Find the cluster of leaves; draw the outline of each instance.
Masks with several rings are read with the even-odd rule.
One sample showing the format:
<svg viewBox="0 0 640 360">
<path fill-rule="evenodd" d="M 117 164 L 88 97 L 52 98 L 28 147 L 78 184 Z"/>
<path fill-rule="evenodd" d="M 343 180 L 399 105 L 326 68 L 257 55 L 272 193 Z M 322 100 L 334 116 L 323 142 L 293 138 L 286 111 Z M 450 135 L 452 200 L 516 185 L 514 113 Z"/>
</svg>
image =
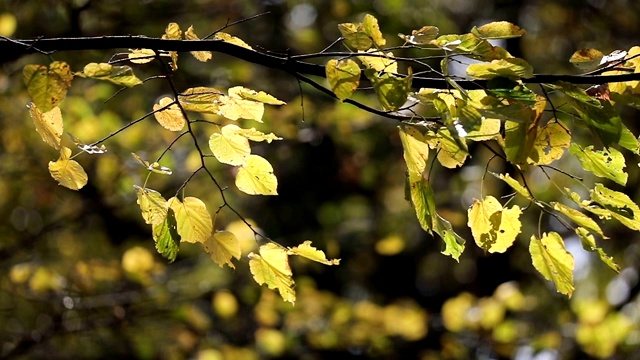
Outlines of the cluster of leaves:
<svg viewBox="0 0 640 360">
<path fill-rule="evenodd" d="M 466 241 L 453 230 L 450 223 L 436 212 L 436 200 L 428 175 L 429 154 L 433 153 L 444 168 L 460 168 L 469 157 L 469 141 L 476 142 L 513 166 L 516 175 L 507 173 L 490 173 L 507 184 L 525 200 L 556 219 L 581 240 L 585 250 L 597 253 L 600 259 L 616 272 L 619 266 L 597 245 L 596 238 L 607 239 L 597 221 L 615 219 L 630 229 L 639 230 L 640 208 L 626 195 L 597 182 L 589 191 L 591 200 L 583 200 L 572 190 L 554 184 L 545 169 L 561 170 L 550 166 L 567 152 L 575 157 L 586 171 L 624 186 L 627 180 L 625 157 L 617 148 L 629 150 L 634 155 L 640 155 L 639 141 L 622 122 L 614 103 L 640 108 L 640 88 L 638 80 L 600 85 L 586 90 L 567 82 L 540 85 L 537 93 L 525 81 L 534 77 L 532 66 L 522 59 L 514 57 L 502 48 L 494 45 L 488 40 L 521 37 L 526 31 L 508 22 L 492 22 L 461 35 L 440 35 L 437 27 L 426 26 L 407 35 L 399 34 L 406 46 L 430 51 L 439 50 L 443 52 L 440 71 L 430 69 L 447 79 L 448 89 L 411 88 L 413 74 L 411 67 L 403 74 L 398 73 L 398 59 L 382 48 L 386 42 L 373 16 L 367 14 L 360 24 L 340 24 L 344 44 L 353 51 L 340 59 L 328 60 L 325 73 L 332 90 L 340 100 L 348 99 L 360 86 L 362 72 L 369 80 L 383 110 L 411 112 L 413 116 L 399 125 L 407 171 L 408 197 L 424 230 L 438 234 L 444 241 L 443 253 L 458 260 Z M 472 203 L 468 210 L 468 226 L 477 245 L 485 251 L 502 253 L 512 246 L 520 233 L 523 208 L 502 203 L 493 196 L 488 195 Z M 574 263 L 572 254 L 567 251 L 561 233 L 552 232 L 530 236 L 529 249 L 534 267 L 562 293 L 571 296 L 574 289 L 573 277 Z M 640 46 L 626 51 L 619 51 L 606 56 L 594 48 L 577 51 L 569 61 L 583 70 L 612 75 L 640 71 Z M 525 174 L 538 168 L 558 189 L 559 195 L 566 203 L 539 200 L 527 184 Z M 477 60 L 466 68 L 467 78 L 483 80 L 478 89 L 470 90 L 461 85 L 461 79 L 449 74 L 449 63 L 460 56 Z M 590 129 L 599 146 L 583 144 L 594 143 L 592 137 L 576 136 L 585 128 Z M 561 98 L 564 104 L 556 107 L 553 96 Z"/>
<path fill-rule="evenodd" d="M 202 167 L 190 176 L 203 169 L 215 180 L 205 165 L 205 157 L 213 156 L 221 163 L 237 167 L 235 183 L 239 190 L 249 195 L 277 195 L 277 179 L 268 160 L 251 152 L 250 142 L 282 140 L 273 133 L 266 134 L 254 128 L 244 128 L 232 123 L 240 119 L 263 122 L 264 106 L 286 104 L 271 95 L 239 86 L 228 88 L 227 95 L 213 87 L 194 87 L 175 93 L 175 98 L 163 97 L 153 106 L 153 111 L 133 122 L 129 126 L 153 116 L 164 129 L 175 132 L 183 131 L 176 140 L 186 134 L 191 134 L 202 161 Z M 92 78 L 111 82 L 119 86 L 132 87 L 143 83 L 128 65 L 115 66 L 111 63 L 91 63 L 85 66 L 82 72 L 73 73 L 67 63 L 56 61 L 48 65 L 27 65 L 23 70 L 25 84 L 33 102 L 28 106 L 36 128 L 43 141 L 60 152 L 59 160 L 48 163 L 50 174 L 60 185 L 77 191 L 87 184 L 88 176 L 80 164 L 72 159 L 81 153 L 104 154 L 107 150 L 103 143 L 115 133 L 89 145 L 68 134 L 80 152 L 72 157 L 72 150 L 62 145 L 63 121 L 59 105 L 63 100 L 75 77 Z M 232 259 L 241 259 L 241 246 L 233 232 L 215 230 L 215 222 L 203 201 L 195 197 L 178 197 L 184 186 L 176 192 L 176 196 L 166 199 L 159 192 L 145 186 L 151 174 L 172 175 L 172 170 L 160 164 L 162 154 L 156 161 L 148 161 L 133 152 L 133 156 L 149 173 L 143 186 L 135 186 L 138 201 L 144 221 L 152 227 L 152 233 L 158 252 L 170 261 L 175 261 L 181 242 L 201 244 L 215 263 L 235 268 Z M 256 282 L 278 290 L 284 300 L 295 303 L 294 282 L 288 260 L 289 256 L 296 255 L 328 265 L 338 264 L 340 260 L 328 260 L 323 252 L 314 248 L 309 240 L 296 247 L 284 247 L 269 240 L 257 252 L 248 254 L 250 268 Z M 132 49 L 121 59 L 112 62 L 129 61 L 134 64 L 144 64 L 155 60 L 164 64 L 162 57 L 170 57 L 169 70 L 178 70 L 178 53 L 147 49 Z M 206 122 L 214 129 L 209 136 L 210 155 L 203 153 L 197 141 L 193 124 L 197 121 L 189 119 L 188 112 L 217 115 L 219 120 Z M 251 49 L 244 41 L 223 32 L 215 32 L 213 38 Z M 163 39 L 184 39 L 179 25 L 172 23 L 167 26 Z M 200 51 L 191 53 L 198 61 L 212 60 L 212 53 Z M 199 39 L 190 26 L 183 36 L 188 40 Z M 225 200 L 216 213 L 229 206 Z"/>
</svg>

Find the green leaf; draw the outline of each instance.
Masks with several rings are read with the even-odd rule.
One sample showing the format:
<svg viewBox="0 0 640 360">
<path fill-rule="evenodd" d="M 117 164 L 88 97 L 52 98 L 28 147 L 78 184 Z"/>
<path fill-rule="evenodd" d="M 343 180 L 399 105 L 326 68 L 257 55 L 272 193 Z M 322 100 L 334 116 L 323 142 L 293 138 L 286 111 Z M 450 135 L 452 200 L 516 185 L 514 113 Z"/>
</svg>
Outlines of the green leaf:
<svg viewBox="0 0 640 360">
<path fill-rule="evenodd" d="M 640 145 L 639 141 L 629 129 L 623 124 L 621 124 L 621 131 L 620 138 L 618 144 L 622 147 L 632 152 L 637 155 L 640 155 Z"/>
<path fill-rule="evenodd" d="M 525 162 L 532 150 L 537 134 L 537 126 L 540 119 L 546 103 L 542 98 L 532 108 L 526 107 L 524 105 L 517 103 L 501 109 L 501 116 L 506 116 L 505 126 L 505 132 L 503 145 L 508 161 L 514 164 L 521 164 Z"/>
<path fill-rule="evenodd" d="M 423 45 L 428 44 L 438 36 L 439 30 L 436 26 L 424 26 L 418 30 L 413 30 L 411 35 L 398 34 L 399 37 L 405 41 L 414 45 Z"/>
<path fill-rule="evenodd" d="M 408 172 L 417 178 L 421 177 L 425 169 L 429 153 L 429 147 L 425 140 L 424 135 L 413 126 L 401 125 L 399 128 L 400 137 L 403 147 L 403 156 L 407 166 Z"/>
<path fill-rule="evenodd" d="M 495 97 L 501 99 L 508 99 L 520 101 L 528 105 L 533 105 L 537 100 L 537 95 L 525 85 L 520 82 L 504 77 L 495 77 L 487 81 L 487 87 L 486 92 Z"/>
<path fill-rule="evenodd" d="M 597 182 L 593 190 L 590 191 L 592 200 L 603 207 L 613 217 L 632 230 L 640 231 L 640 209 L 637 204 L 632 201 L 626 194 L 609 189 Z M 594 212 L 594 208 L 589 210 Z"/>
<path fill-rule="evenodd" d="M 589 146 L 585 148 L 581 148 L 578 144 L 572 143 L 569 150 L 571 154 L 575 155 L 580 162 L 583 168 L 597 176 L 604 177 L 612 180 L 621 185 L 626 185 L 628 174 L 622 169 L 626 166 L 624 156 L 619 151 L 614 148 L 606 148 L 602 150 L 593 150 L 593 146 Z"/>
<path fill-rule="evenodd" d="M 492 79 L 498 77 L 503 77 L 511 79 L 529 78 L 533 77 L 533 67 L 524 60 L 519 58 L 507 58 L 505 59 L 494 60 L 489 63 L 484 62 L 480 63 L 475 63 L 468 66 L 466 71 L 468 75 L 477 79 Z"/>
<path fill-rule="evenodd" d="M 60 156 L 58 160 L 49 162 L 48 167 L 50 174 L 59 184 L 72 190 L 78 190 L 85 186 L 88 180 L 88 177 L 82 166 L 74 160 L 70 160 L 71 152 L 69 148 L 63 146 L 60 150 Z"/>
<path fill-rule="evenodd" d="M 127 66 L 113 66 L 107 63 L 90 63 L 85 66 L 82 74 L 84 77 L 95 78 L 101 80 L 108 81 L 117 85 L 131 87 L 142 84 L 141 80 L 135 76 L 131 67 Z"/>
<path fill-rule="evenodd" d="M 455 260 L 459 262 L 459 258 L 464 250 L 465 240 L 454 231 L 453 231 L 451 223 L 436 213 L 435 222 L 435 226 L 434 230 L 437 234 L 441 236 L 444 242 L 444 249 L 440 252 L 445 255 L 450 256 Z"/>
<path fill-rule="evenodd" d="M 318 262 L 327 265 L 339 265 L 340 259 L 336 259 L 328 260 L 324 252 L 315 248 L 316 247 L 311 246 L 311 241 L 305 241 L 298 246 L 292 248 L 288 248 L 287 255 L 296 255 L 304 257 L 310 260 Z"/>
<path fill-rule="evenodd" d="M 287 103 L 278 99 L 273 96 L 262 91 L 257 91 L 240 86 L 234 86 L 236 87 L 229 88 L 228 92 L 230 96 L 258 102 L 265 104 L 274 105 L 283 105 Z"/>
<path fill-rule="evenodd" d="M 479 27 L 474 27 L 471 31 L 473 34 L 479 37 L 489 39 L 507 39 L 519 37 L 524 35 L 526 31 L 518 26 L 506 21 L 498 21 L 486 24 Z"/>
<path fill-rule="evenodd" d="M 338 28 L 342 35 L 344 39 L 344 43 L 350 48 L 358 50 L 367 50 L 373 46 L 373 39 L 369 35 L 365 33 L 363 27 L 362 29 L 362 24 L 346 23 L 338 24 Z"/>
<path fill-rule="evenodd" d="M 379 28 L 378 21 L 375 17 L 369 14 L 366 14 L 363 19 L 362 24 L 362 29 L 372 40 L 376 47 L 382 47 L 386 44 L 386 40 L 384 38 Z"/>
<path fill-rule="evenodd" d="M 571 63 L 575 66 L 584 71 L 590 71 L 595 69 L 599 67 L 604 56 L 602 52 L 596 49 L 590 48 L 585 49 L 581 49 L 575 52 L 572 55 L 569 61 Z"/>
<path fill-rule="evenodd" d="M 226 231 L 215 231 L 203 245 L 206 252 L 210 254 L 212 260 L 221 267 L 225 265 L 235 269 L 235 267 L 231 260 L 233 258 L 240 259 L 241 253 L 241 249 L 240 244 L 236 236 L 232 232 Z"/>
<path fill-rule="evenodd" d="M 207 87 L 196 87 L 192 88 L 189 88 L 177 96 L 180 103 L 185 111 L 192 111 L 196 112 L 218 114 L 218 109 L 217 102 L 219 98 L 224 97 L 224 94 L 215 88 Z"/>
<path fill-rule="evenodd" d="M 350 97 L 356 90 L 359 84 L 361 71 L 357 63 L 350 59 L 339 60 L 331 59 L 326 66 L 326 75 L 332 91 L 341 101 Z"/>
<path fill-rule="evenodd" d="M 251 195 L 277 195 L 277 178 L 273 173 L 273 169 L 270 163 L 265 159 L 257 155 L 249 155 L 245 164 L 241 166 L 237 173 L 235 183 L 239 190 Z"/>
<path fill-rule="evenodd" d="M 529 164 L 542 165 L 547 165 L 561 158 L 571 142 L 571 136 L 566 127 L 562 124 L 558 122 L 550 122 L 543 127 L 539 128 L 532 148 L 529 154 L 527 161 Z"/>
<path fill-rule="evenodd" d="M 167 201 L 170 208 L 174 211 L 177 225 L 177 231 L 181 238 L 181 241 L 192 243 L 204 243 L 211 235 L 213 229 L 213 225 L 211 217 L 205 205 L 200 199 L 193 197 L 185 197 L 182 203 L 178 198 L 174 197 Z"/>
<path fill-rule="evenodd" d="M 515 179 L 510 176 L 510 174 L 498 174 L 493 172 L 489 172 L 494 176 L 504 181 L 513 189 L 528 200 L 533 200 L 533 199 L 528 189 L 522 185 Z"/>
<path fill-rule="evenodd" d="M 33 102 L 26 106 L 28 107 L 30 116 L 33 119 L 36 130 L 44 142 L 51 146 L 57 150 L 60 150 L 61 136 L 63 132 L 63 122 L 61 112 L 59 107 L 55 107 L 47 112 L 41 112 Z"/>
<path fill-rule="evenodd" d="M 603 232 L 598 224 L 592 219 L 583 213 L 575 209 L 563 204 L 556 202 L 551 202 L 553 209 L 559 212 L 564 215 L 575 223 L 591 232 L 598 234 L 600 237 L 605 238 Z"/>
<path fill-rule="evenodd" d="M 73 79 L 73 75 L 68 64 L 64 62 L 56 61 L 50 64 L 48 68 L 43 65 L 26 65 L 23 70 L 23 79 L 29 95 L 39 110 L 45 113 L 51 110 L 55 107 L 64 99 Z"/>
<path fill-rule="evenodd" d="M 529 250 L 532 258 L 532 262 L 537 271 L 541 273 L 545 279 L 552 281 L 555 284 L 557 291 L 570 297 L 575 289 L 573 281 L 574 261 L 573 255 L 566 250 L 562 237 L 557 232 L 551 232 L 547 235 L 545 232 L 540 240 L 532 235 Z"/>
<path fill-rule="evenodd" d="M 152 225 L 152 232 L 157 252 L 170 261 L 168 262 L 173 262 L 177 255 L 179 248 L 180 236 L 177 229 L 177 221 L 173 209 L 168 208 L 165 217 L 162 222 Z"/>
<path fill-rule="evenodd" d="M 607 255 L 602 248 L 597 247 L 595 240 L 592 234 L 590 234 L 588 230 L 579 226 L 575 231 L 581 241 L 582 245 L 584 249 L 590 252 L 596 252 L 603 263 L 604 263 L 608 266 L 613 270 L 619 273 L 620 272 L 620 268 L 614 261 L 612 257 Z"/>
<path fill-rule="evenodd" d="M 137 202 L 140 207 L 143 218 L 146 224 L 157 225 L 166 220 L 168 208 L 167 202 L 160 193 L 154 190 L 134 185 L 137 193 Z"/>
<path fill-rule="evenodd" d="M 294 304 L 296 299 L 294 287 L 294 282 L 292 278 L 292 273 L 289 265 L 287 251 L 282 247 L 273 243 L 269 243 L 260 247 L 259 254 L 251 253 L 247 256 L 250 258 L 249 264 L 251 272 L 255 281 L 260 285 L 266 284 L 271 289 L 277 289 L 284 300 Z"/>
<path fill-rule="evenodd" d="M 237 166 L 246 164 L 248 158 L 251 152 L 249 141 L 247 138 L 237 133 L 240 128 L 233 124 L 228 124 L 223 127 L 219 133 L 217 132 L 211 134 L 209 141 L 209 146 L 216 159 L 222 163 Z"/>
<path fill-rule="evenodd" d="M 512 57 L 507 51 L 499 47 L 495 47 L 488 42 L 487 40 L 470 33 L 466 34 L 458 35 L 453 34 L 449 35 L 443 35 L 430 42 L 432 44 L 443 49 L 456 52 L 456 53 L 463 54 L 477 60 L 488 61 L 508 58 Z"/>
<path fill-rule="evenodd" d="M 388 73 L 384 73 L 380 75 L 375 71 L 371 69 L 365 71 L 366 75 L 372 83 L 378 99 L 384 110 L 396 111 L 405 103 L 408 97 L 411 86 L 411 76 L 401 78 Z"/>
<path fill-rule="evenodd" d="M 442 127 L 438 130 L 437 137 L 438 143 L 437 150 L 438 148 L 437 158 L 441 165 L 447 168 L 455 168 L 463 165 L 469 155 L 467 146 L 463 139 L 461 139 L 457 134 L 453 135 L 451 131 L 444 127 Z"/>
<path fill-rule="evenodd" d="M 484 250 L 492 253 L 496 252 L 503 253 L 511 246 L 520 232 L 521 224 L 519 218 L 521 214 L 521 210 L 517 205 L 509 209 L 503 208 L 496 198 L 487 195 L 484 200 L 480 201 L 476 199 L 468 211 L 468 225 L 470 228 L 477 245 Z"/>
</svg>

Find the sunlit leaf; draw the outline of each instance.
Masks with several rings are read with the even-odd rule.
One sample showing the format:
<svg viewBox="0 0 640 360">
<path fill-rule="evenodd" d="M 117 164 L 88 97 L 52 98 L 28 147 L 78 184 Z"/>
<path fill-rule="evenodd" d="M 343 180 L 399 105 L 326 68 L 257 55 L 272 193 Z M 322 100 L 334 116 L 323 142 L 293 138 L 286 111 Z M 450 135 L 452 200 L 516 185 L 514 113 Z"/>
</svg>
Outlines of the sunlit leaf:
<svg viewBox="0 0 640 360">
<path fill-rule="evenodd" d="M 257 155 L 249 155 L 245 164 L 240 167 L 236 176 L 235 183 L 239 190 L 251 195 L 277 195 L 277 178 L 273 173 L 273 169 L 270 163 L 265 159 Z"/>
<path fill-rule="evenodd" d="M 601 150 L 594 150 L 592 145 L 583 148 L 572 142 L 570 149 L 570 153 L 576 156 L 585 170 L 593 173 L 594 175 L 610 179 L 621 185 L 626 185 L 628 174 L 623 170 L 626 165 L 624 157 L 619 151 L 612 147 Z"/>
<path fill-rule="evenodd" d="M 177 229 L 177 222 L 173 208 L 168 208 L 165 214 L 164 220 L 159 223 L 152 225 L 152 233 L 156 248 L 159 254 L 166 258 L 171 262 L 175 261 L 179 248 L 179 243 L 181 239 Z"/>
<path fill-rule="evenodd" d="M 519 58 L 505 58 L 507 59 L 494 60 L 489 63 L 484 62 L 480 63 L 475 63 L 468 66 L 466 71 L 468 75 L 477 79 L 492 79 L 498 77 L 503 77 L 512 79 L 527 78 L 531 78 L 533 75 L 533 67 L 524 60 Z"/>
<path fill-rule="evenodd" d="M 546 165 L 561 158 L 571 142 L 571 136 L 566 127 L 562 124 L 558 122 L 551 122 L 543 127 L 538 128 L 537 134 L 530 153 L 528 157 L 527 162 L 531 164 L 542 165 Z"/>
<path fill-rule="evenodd" d="M 205 205 L 200 199 L 193 197 L 185 197 L 182 203 L 178 198 L 174 197 L 168 200 L 167 203 L 174 212 L 176 220 L 178 234 L 181 236 L 181 241 L 192 243 L 204 243 L 211 235 L 213 229 L 213 225 L 211 217 Z"/>
<path fill-rule="evenodd" d="M 373 39 L 367 34 L 364 31 L 361 24 L 347 23 L 338 24 L 338 28 L 342 35 L 344 39 L 344 43 L 350 48 L 358 50 L 367 50 L 373 46 Z"/>
<path fill-rule="evenodd" d="M 369 68 L 365 73 L 366 75 L 372 83 L 379 101 L 383 109 L 394 111 L 399 109 L 406 101 L 408 97 L 411 85 L 411 76 L 401 78 L 388 73 L 384 73 L 380 75 L 375 71 Z"/>
<path fill-rule="evenodd" d="M 239 242 L 234 233 L 227 231 L 217 231 L 212 234 L 207 241 L 203 243 L 204 248 L 207 253 L 210 254 L 212 260 L 221 267 L 225 265 L 235 269 L 235 267 L 231 260 L 235 258 L 239 260 L 241 255 L 241 248 Z"/>
<path fill-rule="evenodd" d="M 629 228 L 633 230 L 640 231 L 640 209 L 637 204 L 630 199 L 626 194 L 609 189 L 597 182 L 593 190 L 590 191 L 592 200 L 601 206 L 610 213 L 610 215 Z M 590 210 L 593 212 L 594 208 Z"/>
<path fill-rule="evenodd" d="M 533 199 L 528 189 L 522 185 L 515 179 L 510 176 L 510 174 L 498 174 L 491 172 L 490 171 L 491 174 L 507 183 L 510 187 L 516 191 L 521 195 L 527 199 L 529 200 L 533 200 Z"/>
<path fill-rule="evenodd" d="M 330 59 L 325 67 L 327 79 L 331 87 L 331 89 L 338 98 L 338 99 L 343 100 L 349 98 L 356 90 L 359 84 L 361 72 L 360 68 L 355 61 L 348 59 L 340 60 Z"/>
<path fill-rule="evenodd" d="M 228 92 L 230 96 L 258 102 L 270 105 L 283 105 L 287 103 L 278 99 L 273 96 L 262 91 L 257 91 L 240 86 L 234 86 L 236 87 L 229 88 Z"/>
<path fill-rule="evenodd" d="M 224 97 L 224 94 L 215 88 L 207 87 L 196 87 L 192 88 L 189 88 L 177 96 L 180 103 L 185 111 L 192 111 L 196 112 L 218 114 L 218 109 L 217 102 L 219 98 Z"/>
<path fill-rule="evenodd" d="M 376 50 L 369 50 L 365 51 L 358 51 L 358 54 L 371 54 L 376 56 L 371 56 L 359 55 L 358 58 L 363 64 L 366 68 L 375 70 L 379 72 L 398 73 L 398 65 L 391 52 L 385 54 L 384 52 Z"/>
<path fill-rule="evenodd" d="M 521 209 L 516 205 L 511 208 L 503 208 L 497 199 L 492 196 L 488 196 L 481 201 L 476 199 L 468 211 L 468 225 L 478 246 L 486 251 L 503 253 L 511 246 L 520 232 L 521 224 L 519 218 L 521 214 Z"/>
<path fill-rule="evenodd" d="M 248 49 L 252 50 L 252 47 L 250 46 L 245 42 L 239 38 L 235 36 L 222 32 L 217 32 L 214 34 L 214 38 L 217 39 Z"/>
<path fill-rule="evenodd" d="M 585 49 L 581 49 L 573 53 L 569 61 L 571 63 L 575 66 L 584 71 L 589 71 L 598 68 L 604 56 L 602 52 L 596 49 L 590 48 Z"/>
<path fill-rule="evenodd" d="M 376 47 L 382 47 L 387 43 L 383 36 L 379 28 L 378 21 L 375 17 L 367 13 L 362 20 L 362 28 L 365 33 L 371 38 Z"/>
<path fill-rule="evenodd" d="M 597 253 L 602 262 L 604 263 L 613 270 L 620 273 L 620 268 L 615 262 L 613 258 L 605 253 L 604 250 L 596 245 L 595 239 L 592 234 L 590 234 L 588 230 L 582 227 L 578 227 L 575 231 L 581 241 L 583 248 L 588 251 Z"/>
<path fill-rule="evenodd" d="M 90 63 L 85 66 L 82 74 L 83 76 L 108 81 L 117 85 L 131 87 L 142 84 L 142 82 L 133 72 L 132 68 L 128 66 L 115 66 L 105 63 Z"/>
<path fill-rule="evenodd" d="M 557 232 L 550 232 L 549 234 L 545 234 L 539 239 L 532 235 L 529 249 L 534 267 L 548 280 L 553 281 L 556 287 L 557 291 L 570 297 L 574 290 L 573 276 L 574 266 L 574 260 L 573 255 L 566 250 L 562 237 Z"/>
<path fill-rule="evenodd" d="M 537 136 L 537 126 L 544 110 L 546 103 L 545 99 L 541 99 L 531 108 L 518 104 L 511 105 L 507 108 L 502 109 L 502 115 L 506 115 L 506 119 L 504 127 L 504 148 L 507 158 L 511 163 L 518 164 L 524 163 L 530 154 Z"/>
<path fill-rule="evenodd" d="M 227 164 L 237 166 L 246 164 L 248 158 L 251 152 L 249 141 L 246 137 L 237 134 L 236 130 L 240 129 L 239 127 L 233 124 L 229 124 L 222 127 L 221 131 L 212 133 L 209 140 L 209 146 L 212 152 L 218 161 Z"/>
<path fill-rule="evenodd" d="M 60 149 L 61 136 L 63 132 L 63 122 L 61 112 L 59 107 L 55 107 L 49 111 L 44 113 L 40 111 L 34 103 L 30 103 L 28 106 L 30 116 L 33 119 L 36 130 L 41 137 L 43 141 L 57 150 Z"/>
<path fill-rule="evenodd" d="M 413 126 L 400 126 L 400 138 L 404 149 L 403 154 L 409 173 L 412 173 L 419 177 L 420 177 L 425 170 L 429 153 L 429 149 L 428 145 L 425 141 L 424 135 Z"/>
<path fill-rule="evenodd" d="M 212 59 L 212 53 L 209 51 L 192 51 L 191 53 L 198 61 L 205 62 L 211 59 Z M 186 31 L 184 35 L 185 35 L 185 39 L 190 40 L 198 40 L 200 39 L 195 32 L 195 31 L 191 25 Z"/>
<path fill-rule="evenodd" d="M 466 138 L 473 141 L 485 141 L 495 139 L 499 137 L 500 135 L 501 122 L 500 119 L 486 118 L 482 122 L 479 129 L 468 132 Z"/>
<path fill-rule="evenodd" d="M 257 142 L 266 141 L 268 144 L 275 140 L 282 140 L 282 138 L 277 136 L 272 133 L 266 134 L 253 128 L 245 129 L 247 128 L 238 128 L 234 130 L 235 133 L 248 139 L 252 141 Z"/>
<path fill-rule="evenodd" d="M 157 104 L 154 104 L 153 109 L 155 111 L 154 116 L 160 125 L 166 129 L 172 131 L 179 131 L 183 129 L 186 123 L 186 120 L 177 104 L 174 103 L 174 100 L 168 97 L 162 97 Z"/>
<path fill-rule="evenodd" d="M 260 247 L 259 254 L 251 253 L 247 256 L 250 258 L 249 264 L 251 272 L 255 281 L 260 285 L 266 284 L 271 289 L 277 289 L 284 300 L 294 304 L 296 299 L 295 292 L 293 288 L 294 284 L 291 271 L 288 260 L 287 250 L 276 244 L 269 243 Z"/>
<path fill-rule="evenodd" d="M 575 209 L 563 204 L 556 202 L 550 202 L 554 210 L 558 211 L 577 224 L 581 227 L 585 228 L 589 231 L 598 234 L 600 237 L 605 238 L 603 232 L 598 224 L 594 220 L 583 213 Z"/>
<path fill-rule="evenodd" d="M 496 21 L 483 25 L 479 27 L 474 27 L 471 31 L 473 34 L 479 37 L 489 39 L 506 39 L 520 37 L 524 35 L 526 31 L 518 26 L 506 21 Z"/>
<path fill-rule="evenodd" d="M 137 202 L 140 207 L 143 218 L 147 224 L 157 225 L 161 223 L 166 219 L 168 207 L 167 201 L 162 196 L 160 193 L 154 190 L 134 185 L 137 193 Z"/>
<path fill-rule="evenodd" d="M 437 158 L 441 165 L 448 168 L 455 168 L 463 165 L 469 155 L 467 147 L 464 139 L 460 139 L 457 135 L 453 135 L 448 129 L 443 127 L 439 129 L 437 134 L 438 144 Z"/>
<path fill-rule="evenodd" d="M 151 163 L 143 159 L 135 153 L 131 153 L 134 158 L 135 159 L 144 167 L 148 170 L 153 172 L 156 173 L 164 175 L 170 175 L 172 174 L 172 170 L 170 168 L 162 166 L 157 162 L 155 162 Z"/>
<path fill-rule="evenodd" d="M 399 37 L 405 41 L 414 45 L 423 45 L 427 44 L 432 40 L 436 38 L 439 32 L 438 28 L 434 26 L 423 26 L 421 29 L 412 31 L 411 35 L 398 34 Z"/>
<path fill-rule="evenodd" d="M 305 241 L 298 246 L 292 248 L 288 248 L 287 255 L 296 255 L 304 257 L 310 260 L 318 262 L 327 265 L 339 265 L 341 259 L 336 259 L 328 260 L 324 252 L 315 248 L 311 245 L 311 241 Z"/>
<path fill-rule="evenodd" d="M 435 221 L 434 231 L 443 238 L 444 245 L 444 249 L 440 252 L 445 255 L 450 256 L 455 260 L 459 262 L 459 258 L 464 250 L 465 244 L 465 240 L 458 234 L 453 230 L 451 223 L 436 213 L 434 221 Z"/>
<path fill-rule="evenodd" d="M 60 157 L 56 162 L 50 161 L 48 165 L 48 168 L 51 175 L 59 184 L 73 190 L 78 190 L 85 186 L 88 180 L 88 176 L 80 164 L 74 160 L 70 160 L 71 152 L 69 148 L 63 146 L 60 150 Z"/>
<path fill-rule="evenodd" d="M 130 62 L 137 64 L 144 64 L 150 62 L 154 60 L 156 54 L 153 50 L 149 49 L 129 49 L 130 52 L 127 55 Z"/>
<path fill-rule="evenodd" d="M 443 35 L 431 41 L 430 44 L 434 45 L 443 49 L 465 55 L 478 60 L 487 61 L 510 58 L 513 58 L 506 50 L 492 45 L 485 39 L 477 36 L 471 33 L 458 35 L 453 34 L 447 35 Z"/>
<path fill-rule="evenodd" d="M 169 23 L 165 30 L 165 34 L 163 34 L 161 38 L 163 39 L 178 40 L 182 40 L 182 31 L 177 23 Z M 169 54 L 172 60 L 170 64 L 173 71 L 176 71 L 178 68 L 177 64 L 178 56 L 178 52 L 174 51 L 170 51 Z"/>
<path fill-rule="evenodd" d="M 104 144 L 99 145 L 101 146 L 96 145 L 92 145 L 86 144 L 81 141 L 73 135 L 71 133 L 67 132 L 67 134 L 69 137 L 78 148 L 83 151 L 89 154 L 103 154 L 107 152 L 107 150 Z"/>
<path fill-rule="evenodd" d="M 243 99 L 234 95 L 235 96 L 222 96 L 218 100 L 218 114 L 230 120 L 246 119 L 261 122 L 264 111 L 264 103 L 255 101 Z"/>
<path fill-rule="evenodd" d="M 23 70 L 23 79 L 29 95 L 39 110 L 45 113 L 51 110 L 55 107 L 64 99 L 73 79 L 73 75 L 68 64 L 64 62 L 54 61 L 47 67 L 43 65 L 26 65 Z"/>
</svg>

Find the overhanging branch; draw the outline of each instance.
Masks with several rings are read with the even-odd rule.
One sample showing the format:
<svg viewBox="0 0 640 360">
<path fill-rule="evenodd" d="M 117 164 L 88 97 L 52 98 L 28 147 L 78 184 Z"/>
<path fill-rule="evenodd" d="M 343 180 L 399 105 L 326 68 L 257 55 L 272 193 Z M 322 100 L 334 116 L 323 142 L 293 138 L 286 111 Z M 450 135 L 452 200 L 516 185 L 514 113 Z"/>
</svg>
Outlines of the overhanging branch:
<svg viewBox="0 0 640 360">
<path fill-rule="evenodd" d="M 208 51 L 225 54 L 251 63 L 292 73 L 296 73 L 313 76 L 326 77 L 324 66 L 307 62 L 295 60 L 283 55 L 277 55 L 264 53 L 234 45 L 230 43 L 215 39 L 205 40 L 170 40 L 140 36 L 102 36 L 100 37 L 65 38 L 52 38 L 17 40 L 4 37 L 0 38 L 0 54 L 12 54 L 14 59 L 27 54 L 65 51 L 104 50 L 142 48 L 159 50 L 183 52 L 198 51 Z M 532 84 L 552 83 L 563 81 L 575 84 L 599 84 L 640 80 L 640 72 L 618 75 L 565 75 L 539 74 L 521 81 Z M 448 88 L 449 86 L 445 79 L 415 76 L 412 83 L 413 88 Z M 455 80 L 461 87 L 467 89 L 479 89 L 485 87 L 486 81 L 470 80 Z"/>
</svg>

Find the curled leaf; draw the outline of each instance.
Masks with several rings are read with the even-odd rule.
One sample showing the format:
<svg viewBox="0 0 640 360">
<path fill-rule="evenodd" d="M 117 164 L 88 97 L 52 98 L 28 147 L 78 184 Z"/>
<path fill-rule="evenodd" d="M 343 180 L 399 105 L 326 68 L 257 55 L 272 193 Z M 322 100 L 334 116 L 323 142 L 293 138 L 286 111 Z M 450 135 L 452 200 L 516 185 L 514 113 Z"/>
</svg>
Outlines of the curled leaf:
<svg viewBox="0 0 640 360">
<path fill-rule="evenodd" d="M 59 184 L 72 190 L 78 190 L 85 186 L 88 180 L 88 176 L 80 164 L 75 161 L 70 159 L 71 153 L 70 148 L 62 147 L 60 151 L 60 157 L 56 162 L 50 161 L 48 167 L 51 175 Z"/>
</svg>

